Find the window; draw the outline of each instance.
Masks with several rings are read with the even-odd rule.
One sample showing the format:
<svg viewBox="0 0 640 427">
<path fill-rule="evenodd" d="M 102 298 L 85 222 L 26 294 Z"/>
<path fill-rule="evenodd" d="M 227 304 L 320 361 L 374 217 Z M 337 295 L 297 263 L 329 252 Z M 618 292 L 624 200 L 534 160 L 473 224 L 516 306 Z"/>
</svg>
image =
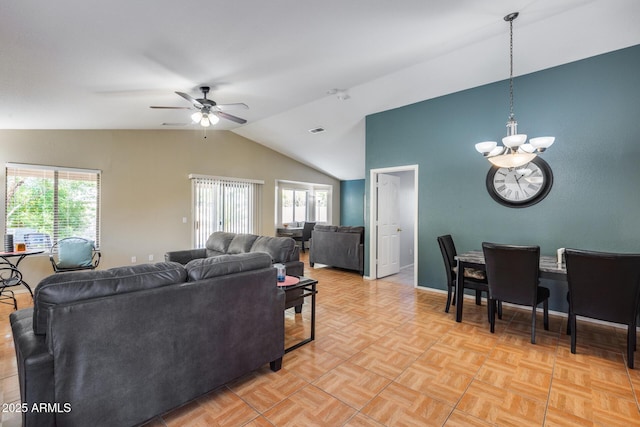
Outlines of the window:
<svg viewBox="0 0 640 427">
<path fill-rule="evenodd" d="M 278 224 L 291 224 L 296 225 L 308 221 L 323 223 L 331 223 L 331 207 L 332 187 L 327 185 L 287 181 L 277 181 L 277 195 L 276 218 L 278 218 Z"/>
<path fill-rule="evenodd" d="M 259 234 L 262 202 L 262 191 L 263 181 L 248 180 L 231 178 L 190 175 L 189 177 L 192 181 L 192 189 L 194 209 L 194 247 L 199 248 L 204 247 L 209 236 L 216 231 L 224 231 L 229 232 Z"/>
<path fill-rule="evenodd" d="M 5 224 L 6 234 L 14 234 L 14 243 L 26 243 L 28 248 L 41 248 L 48 249 L 53 243 L 62 238 L 75 236 L 93 240 L 99 248 L 100 234 L 99 224 L 100 214 L 100 171 L 35 165 L 14 164 L 10 163 L 6 165 L 6 194 Z"/>
<path fill-rule="evenodd" d="M 328 209 L 329 205 L 329 190 L 319 190 L 315 192 L 315 221 L 322 223 L 328 223 L 329 213 Z"/>
<path fill-rule="evenodd" d="M 307 218 L 307 191 L 303 190 L 283 189 L 282 194 L 282 219 L 283 223 L 304 222 Z"/>
</svg>

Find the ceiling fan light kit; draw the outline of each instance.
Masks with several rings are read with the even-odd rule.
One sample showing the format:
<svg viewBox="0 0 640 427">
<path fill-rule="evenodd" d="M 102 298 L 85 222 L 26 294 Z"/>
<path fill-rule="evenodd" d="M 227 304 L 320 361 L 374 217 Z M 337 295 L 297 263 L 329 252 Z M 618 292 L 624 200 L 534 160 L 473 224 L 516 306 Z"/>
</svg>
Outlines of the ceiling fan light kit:
<svg viewBox="0 0 640 427">
<path fill-rule="evenodd" d="M 203 86 L 199 88 L 204 97 L 196 99 L 185 93 L 176 91 L 175 93 L 193 104 L 193 108 L 181 107 L 172 107 L 152 106 L 149 108 L 158 109 L 196 109 L 197 111 L 191 115 L 192 123 L 197 123 L 203 127 L 208 127 L 217 124 L 221 117 L 239 124 L 244 124 L 248 121 L 244 119 L 224 112 L 223 110 L 237 109 L 238 108 L 248 109 L 247 105 L 243 103 L 227 104 L 218 104 L 214 101 L 206 97 L 211 88 L 207 86 Z"/>
<path fill-rule="evenodd" d="M 503 146 L 499 146 L 496 141 L 486 141 L 475 144 L 475 149 L 484 156 L 494 165 L 501 168 L 512 168 L 525 165 L 530 162 L 554 143 L 555 137 L 550 136 L 533 138 L 527 143 L 527 134 L 518 134 L 517 123 L 513 109 L 513 21 L 518 17 L 519 13 L 515 12 L 504 17 L 505 21 L 509 22 L 510 28 L 510 75 L 509 82 L 510 112 L 508 120 L 506 125 L 507 129 L 507 136 L 502 139 Z"/>
</svg>

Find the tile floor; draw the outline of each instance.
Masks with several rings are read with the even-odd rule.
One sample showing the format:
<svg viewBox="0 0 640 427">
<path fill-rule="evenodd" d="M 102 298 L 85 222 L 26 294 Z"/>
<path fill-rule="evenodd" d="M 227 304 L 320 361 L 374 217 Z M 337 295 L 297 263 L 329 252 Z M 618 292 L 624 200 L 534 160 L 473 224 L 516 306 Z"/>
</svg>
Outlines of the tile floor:
<svg viewBox="0 0 640 427">
<path fill-rule="evenodd" d="M 326 268 L 311 269 L 306 265 L 306 274 L 319 280 L 318 288 L 316 340 L 286 355 L 281 370 L 274 373 L 266 366 L 147 423 L 146 427 L 175 426 L 474 426 L 504 425 L 513 426 L 640 426 L 639 403 L 635 388 L 640 388 L 640 370 L 629 370 L 625 363 L 625 330 L 579 321 L 578 354 L 570 354 L 565 318 L 550 316 L 550 331 L 539 330 L 536 346 L 529 343 L 529 317 L 525 311 L 505 306 L 503 320 L 498 320 L 495 334 L 489 334 L 485 306 L 465 303 L 463 323 L 455 323 L 453 312 L 444 314 L 445 294 L 415 289 L 401 275 L 369 281 L 352 272 Z M 8 318 L 9 306 L 0 308 L 0 402 L 19 401 L 15 358 Z M 292 308 L 286 312 L 286 346 L 308 334 L 309 304 L 296 316 Z M 20 426 L 20 417 L 3 412 L 0 427 Z M 28 306 L 28 298 L 21 297 L 19 307 Z"/>
</svg>

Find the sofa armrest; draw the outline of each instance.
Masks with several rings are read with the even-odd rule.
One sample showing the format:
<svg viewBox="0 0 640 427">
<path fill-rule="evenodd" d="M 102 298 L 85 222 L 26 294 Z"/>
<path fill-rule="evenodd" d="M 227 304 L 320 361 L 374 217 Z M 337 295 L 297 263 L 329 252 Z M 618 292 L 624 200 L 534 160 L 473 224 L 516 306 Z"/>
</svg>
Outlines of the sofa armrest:
<svg viewBox="0 0 640 427">
<path fill-rule="evenodd" d="M 54 367 L 53 358 L 48 349 L 45 336 L 35 334 L 33 330 L 33 308 L 28 308 L 11 313 L 10 319 L 16 355 L 20 388 L 20 401 L 29 408 L 42 402 L 55 402 L 54 383 Z M 47 426 L 55 424 L 55 414 L 51 412 L 28 411 L 22 412 L 22 425 L 26 427 L 31 426 Z"/>
<path fill-rule="evenodd" d="M 183 265 L 185 265 L 190 261 L 195 259 L 204 258 L 207 256 L 206 249 L 204 248 L 194 249 L 182 250 L 166 252 L 165 255 L 165 261 L 170 261 L 177 262 Z"/>
</svg>

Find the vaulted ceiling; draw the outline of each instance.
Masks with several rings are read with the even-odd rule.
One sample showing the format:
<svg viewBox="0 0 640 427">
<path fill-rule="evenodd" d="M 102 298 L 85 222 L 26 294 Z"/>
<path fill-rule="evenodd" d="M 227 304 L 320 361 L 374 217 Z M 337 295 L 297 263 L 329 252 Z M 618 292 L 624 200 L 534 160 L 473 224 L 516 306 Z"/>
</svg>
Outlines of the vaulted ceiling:
<svg viewBox="0 0 640 427">
<path fill-rule="evenodd" d="M 209 97 L 220 103 L 247 103 L 249 110 L 228 111 L 249 121 L 243 125 L 222 119 L 215 129 L 230 130 L 343 180 L 364 178 L 365 150 L 364 122 L 366 115 L 508 78 L 508 24 L 502 18 L 510 12 L 521 12 L 514 24 L 514 71 L 517 76 L 640 43 L 640 2 L 636 0 L 334 0 L 247 0 L 230 2 L 218 0 L 54 1 L 21 0 L 4 2 L 0 8 L 0 129 L 176 129 L 163 123 L 189 123 L 190 110 L 150 109 L 150 105 L 188 107 L 190 103 L 173 92 L 182 91 L 199 98 L 198 87 L 211 86 Z M 193 124 L 179 127 L 191 132 L 203 131 Z M 308 130 L 322 126 L 326 131 L 314 134 Z"/>
</svg>

